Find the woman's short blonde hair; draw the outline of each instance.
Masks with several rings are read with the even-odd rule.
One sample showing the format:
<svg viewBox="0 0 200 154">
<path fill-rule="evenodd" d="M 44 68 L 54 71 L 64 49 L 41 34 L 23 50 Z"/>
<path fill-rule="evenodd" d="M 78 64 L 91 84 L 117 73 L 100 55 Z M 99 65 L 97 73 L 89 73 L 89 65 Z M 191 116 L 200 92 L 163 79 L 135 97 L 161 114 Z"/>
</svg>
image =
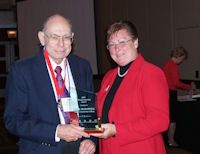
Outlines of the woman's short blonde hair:
<svg viewBox="0 0 200 154">
<path fill-rule="evenodd" d="M 110 39 L 111 35 L 123 29 L 125 29 L 133 40 L 136 40 L 138 37 L 138 33 L 136 27 L 132 22 L 123 20 L 118 21 L 114 22 L 112 25 L 111 24 L 107 31 L 107 41 Z"/>
<path fill-rule="evenodd" d="M 186 49 L 184 47 L 180 46 L 179 46 L 175 48 L 171 51 L 171 53 L 170 57 L 178 58 L 184 56 L 185 56 L 185 60 L 188 56 L 188 53 Z"/>
</svg>

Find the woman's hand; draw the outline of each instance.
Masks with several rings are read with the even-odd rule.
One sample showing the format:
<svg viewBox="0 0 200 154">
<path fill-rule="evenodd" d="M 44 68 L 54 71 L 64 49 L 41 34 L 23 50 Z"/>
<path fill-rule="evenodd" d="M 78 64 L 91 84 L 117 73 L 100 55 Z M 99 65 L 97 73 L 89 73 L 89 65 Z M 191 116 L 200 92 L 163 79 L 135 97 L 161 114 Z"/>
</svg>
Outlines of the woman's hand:
<svg viewBox="0 0 200 154">
<path fill-rule="evenodd" d="M 116 128 L 114 124 L 106 123 L 107 124 L 102 124 L 101 127 L 104 128 L 104 132 L 102 133 L 92 133 L 89 135 L 101 138 L 106 139 L 115 135 L 116 133 Z"/>
</svg>

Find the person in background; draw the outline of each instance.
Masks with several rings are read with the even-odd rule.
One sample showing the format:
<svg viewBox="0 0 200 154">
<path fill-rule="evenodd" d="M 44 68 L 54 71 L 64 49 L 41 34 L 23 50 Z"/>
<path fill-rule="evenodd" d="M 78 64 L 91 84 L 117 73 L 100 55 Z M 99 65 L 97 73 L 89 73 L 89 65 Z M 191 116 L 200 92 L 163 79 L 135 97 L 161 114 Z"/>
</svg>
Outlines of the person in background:
<svg viewBox="0 0 200 154">
<path fill-rule="evenodd" d="M 84 132 L 84 128 L 79 126 L 78 119 L 78 114 L 79 110 L 78 103 L 70 104 L 70 100 L 77 97 L 76 88 L 93 91 L 93 84 L 92 73 L 90 65 L 87 61 L 70 53 L 71 51 L 74 34 L 72 31 L 70 22 L 58 13 L 49 17 L 44 24 L 43 30 L 37 33 L 41 44 L 43 46 L 43 50 L 31 57 L 18 61 L 11 66 L 7 80 L 6 93 L 6 105 L 4 115 L 5 124 L 7 129 L 13 134 L 19 137 L 19 142 L 17 143 L 19 147 L 19 154 L 26 154 L 30 153 L 35 154 L 86 154 L 94 154 L 96 147 L 95 142 L 95 138 L 90 136 Z M 74 117 L 72 123 L 69 122 Z M 69 109 L 71 108 L 75 109 L 72 111 Z"/>
<path fill-rule="evenodd" d="M 102 119 L 102 125 L 104 132 L 102 133 L 90 134 L 100 138 L 99 150 L 101 154 L 165 154 L 166 152 L 162 136 L 162 132 L 167 130 L 169 122 L 169 106 L 167 81 L 163 72 L 160 68 L 146 61 L 138 51 L 138 34 L 135 26 L 130 21 L 119 21 L 112 24 L 109 28 L 107 32 L 108 49 L 111 57 L 119 66 L 107 72 L 102 81 L 101 87 L 98 93 L 99 99 L 99 104 L 100 116 Z"/>
<path fill-rule="evenodd" d="M 162 68 L 164 72 L 168 83 L 170 99 L 169 98 L 170 110 L 170 123 L 167 134 L 168 138 L 168 145 L 172 147 L 176 147 L 179 146 L 176 142 L 174 138 L 176 126 L 176 120 L 177 102 L 177 90 L 178 88 L 185 89 L 195 89 L 196 87 L 196 86 L 192 81 L 192 84 L 186 84 L 180 81 L 180 77 L 178 65 L 182 63 L 187 57 L 187 52 L 185 48 L 181 46 L 174 48 L 171 52 L 170 59 L 166 61 Z"/>
</svg>

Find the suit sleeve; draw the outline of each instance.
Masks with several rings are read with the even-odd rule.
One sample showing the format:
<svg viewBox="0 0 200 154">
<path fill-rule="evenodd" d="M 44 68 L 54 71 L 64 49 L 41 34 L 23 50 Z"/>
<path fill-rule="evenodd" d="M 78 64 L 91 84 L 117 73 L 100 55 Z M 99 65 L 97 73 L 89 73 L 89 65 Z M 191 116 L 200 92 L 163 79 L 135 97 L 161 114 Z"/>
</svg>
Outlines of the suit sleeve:
<svg viewBox="0 0 200 154">
<path fill-rule="evenodd" d="M 150 71 L 149 71 L 142 75 L 143 80 L 140 88 L 138 88 L 138 93 L 139 101 L 144 107 L 144 115 L 139 118 L 136 120 L 125 123 L 115 123 L 117 131 L 116 137 L 121 145 L 127 144 L 131 142 L 136 142 L 144 140 L 150 137 L 158 134 L 164 131 L 168 128 L 169 120 L 169 109 L 168 94 L 168 90 L 167 83 L 165 79 L 164 73 L 162 72 L 158 69 L 154 69 Z"/>
<path fill-rule="evenodd" d="M 87 84 L 88 88 L 87 86 L 88 90 L 93 91 L 94 91 L 93 79 L 93 75 L 91 67 L 89 63 L 88 63 L 87 67 L 87 71 L 85 72 L 87 72 L 87 76 L 86 81 L 87 79 Z"/>
<path fill-rule="evenodd" d="M 6 92 L 6 105 L 4 113 L 4 117 L 5 125 L 9 132 L 21 138 L 32 141 L 41 143 L 44 142 L 51 144 L 56 144 L 55 142 L 55 138 L 56 124 L 46 122 L 38 119 L 33 116 L 30 115 L 30 112 L 34 112 L 30 107 L 29 92 L 30 90 L 27 85 L 29 81 L 26 80 L 23 74 L 23 69 L 19 69 L 18 65 L 14 64 L 11 68 L 7 79 Z"/>
</svg>

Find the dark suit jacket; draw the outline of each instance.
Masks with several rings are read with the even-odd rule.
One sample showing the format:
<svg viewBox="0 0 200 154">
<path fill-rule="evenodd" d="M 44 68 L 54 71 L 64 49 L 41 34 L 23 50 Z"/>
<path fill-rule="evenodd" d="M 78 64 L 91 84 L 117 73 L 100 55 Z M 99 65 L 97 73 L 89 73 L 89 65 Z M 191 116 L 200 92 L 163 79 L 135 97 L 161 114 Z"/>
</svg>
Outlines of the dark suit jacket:
<svg viewBox="0 0 200 154">
<path fill-rule="evenodd" d="M 60 121 L 55 98 L 54 93 L 46 65 L 44 56 L 42 51 L 37 54 L 31 57 L 15 62 L 10 69 L 9 74 L 7 79 L 6 92 L 6 106 L 4 114 L 4 118 L 6 127 L 11 133 L 19 137 L 19 153 L 28 154 L 56 154 L 60 153 L 61 146 L 61 142 L 55 143 L 55 134 L 56 128 Z M 89 90 L 93 90 L 93 84 L 91 67 L 87 61 L 83 59 L 72 54 L 67 57 L 69 62 L 76 88 Z"/>
</svg>

